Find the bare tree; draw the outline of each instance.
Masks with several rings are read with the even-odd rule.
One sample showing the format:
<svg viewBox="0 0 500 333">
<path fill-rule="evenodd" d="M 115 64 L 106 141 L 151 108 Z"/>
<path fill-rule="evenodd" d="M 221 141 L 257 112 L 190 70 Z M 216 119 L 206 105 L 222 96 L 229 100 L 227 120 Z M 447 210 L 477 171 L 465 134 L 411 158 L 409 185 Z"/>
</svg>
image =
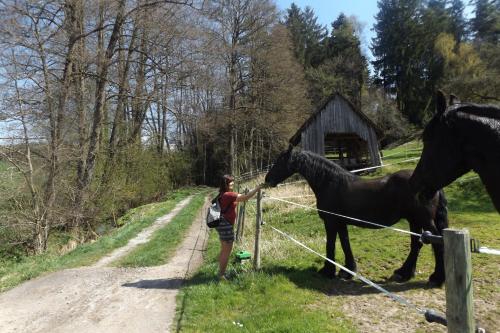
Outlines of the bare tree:
<svg viewBox="0 0 500 333">
<path fill-rule="evenodd" d="M 0 53 L 1 69 L 0 92 L 4 98 L 0 105 L 0 119 L 15 124 L 11 135 L 19 139 L 1 150 L 2 159 L 9 161 L 23 177 L 23 193 L 9 201 L 15 208 L 10 213 L 12 222 L 28 226 L 30 243 L 37 253 L 44 252 L 51 228 L 65 228 L 81 240 L 91 236 L 95 221 L 112 217 L 130 207 L 158 197 L 167 189 L 187 183 L 191 179 L 208 183 L 222 170 L 229 167 L 233 173 L 263 167 L 296 125 L 293 121 L 277 126 L 278 120 L 285 113 L 289 119 L 299 119 L 305 107 L 300 67 L 293 63 L 286 34 L 280 28 L 276 9 L 270 0 L 199 1 L 199 9 L 191 1 L 105 0 L 22 1 L 0 2 Z"/>
<path fill-rule="evenodd" d="M 74 30 L 76 17 L 76 1 L 69 1 L 63 4 L 50 2 L 46 3 L 18 2 L 4 9 L 13 25 L 1 25 L 7 37 L 2 40 L 3 47 L 10 51 L 12 56 L 3 60 L 5 65 L 9 65 L 15 74 L 10 78 L 14 85 L 13 96 L 16 96 L 16 115 L 22 129 L 24 153 L 22 158 L 28 167 L 26 171 L 11 154 L 9 160 L 25 175 L 26 183 L 30 190 L 35 214 L 35 252 L 40 253 L 45 251 L 49 230 L 55 219 L 54 215 L 57 192 L 57 185 L 60 167 L 60 150 L 63 140 L 63 128 L 73 66 L 73 50 L 79 34 Z M 46 171 L 46 180 L 40 193 L 33 187 L 31 151 L 29 139 L 30 135 L 26 120 L 28 116 L 24 105 L 32 106 L 28 112 L 32 112 L 34 104 L 40 109 L 41 121 L 46 124 L 47 152 L 42 162 Z M 20 83 L 30 91 L 34 100 L 28 101 L 20 93 Z"/>
<path fill-rule="evenodd" d="M 232 0 L 230 1 L 214 1 L 210 10 L 210 18 L 215 22 L 213 33 L 219 43 L 221 52 L 220 56 L 224 61 L 227 78 L 227 88 L 225 96 L 225 105 L 228 111 L 230 134 L 230 146 L 229 150 L 231 161 L 231 173 L 238 174 L 238 129 L 237 120 L 239 111 L 246 108 L 241 98 L 247 88 L 250 72 L 252 39 L 254 40 L 274 23 L 278 21 L 275 6 L 267 0 L 254 1 L 250 0 Z"/>
</svg>

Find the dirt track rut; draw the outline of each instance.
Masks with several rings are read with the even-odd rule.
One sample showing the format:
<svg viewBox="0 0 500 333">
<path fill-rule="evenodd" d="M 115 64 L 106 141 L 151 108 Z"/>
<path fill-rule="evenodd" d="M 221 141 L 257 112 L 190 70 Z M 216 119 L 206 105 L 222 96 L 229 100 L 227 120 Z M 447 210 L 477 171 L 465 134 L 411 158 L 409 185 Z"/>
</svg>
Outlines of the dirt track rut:
<svg viewBox="0 0 500 333">
<path fill-rule="evenodd" d="M 144 242 L 152 232 L 146 230 L 129 243 L 126 248 L 117 250 L 110 256 L 104 258 L 94 266 L 60 271 L 27 282 L 0 295 L 0 329 L 1 333 L 20 332 L 98 332 L 116 333 L 141 332 L 169 332 L 175 315 L 175 298 L 185 277 L 194 271 L 202 262 L 202 253 L 205 248 L 207 237 L 207 230 L 203 221 L 203 209 L 188 231 L 187 235 L 167 265 L 144 268 L 113 268 L 104 266 L 130 250 L 137 244 Z M 151 228 L 156 229 L 169 222 L 176 215 L 171 213 L 157 221 Z M 175 214 L 190 200 L 187 199 L 176 206 Z"/>
</svg>

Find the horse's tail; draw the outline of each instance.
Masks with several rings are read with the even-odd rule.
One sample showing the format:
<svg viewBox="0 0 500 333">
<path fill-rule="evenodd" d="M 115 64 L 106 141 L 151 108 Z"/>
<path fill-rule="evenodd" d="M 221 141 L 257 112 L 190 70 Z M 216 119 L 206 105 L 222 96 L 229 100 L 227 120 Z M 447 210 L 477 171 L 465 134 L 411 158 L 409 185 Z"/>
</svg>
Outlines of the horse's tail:
<svg viewBox="0 0 500 333">
<path fill-rule="evenodd" d="M 444 191 L 443 189 L 442 189 L 438 191 L 438 203 L 436 208 L 435 219 L 435 224 L 440 234 L 442 234 L 442 230 L 448 227 L 448 219 L 447 200 L 445 196 Z"/>
</svg>

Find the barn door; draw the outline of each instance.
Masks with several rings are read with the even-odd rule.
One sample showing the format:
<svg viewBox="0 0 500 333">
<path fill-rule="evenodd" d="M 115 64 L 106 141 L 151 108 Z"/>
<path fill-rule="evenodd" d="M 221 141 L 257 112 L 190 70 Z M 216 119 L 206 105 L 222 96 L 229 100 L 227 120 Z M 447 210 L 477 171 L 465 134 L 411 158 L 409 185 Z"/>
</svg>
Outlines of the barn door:
<svg viewBox="0 0 500 333">
<path fill-rule="evenodd" d="M 367 142 L 354 133 L 326 133 L 324 140 L 324 156 L 340 165 L 346 169 L 350 170 L 358 168 L 362 168 L 370 165 L 370 160 L 368 146 Z"/>
</svg>

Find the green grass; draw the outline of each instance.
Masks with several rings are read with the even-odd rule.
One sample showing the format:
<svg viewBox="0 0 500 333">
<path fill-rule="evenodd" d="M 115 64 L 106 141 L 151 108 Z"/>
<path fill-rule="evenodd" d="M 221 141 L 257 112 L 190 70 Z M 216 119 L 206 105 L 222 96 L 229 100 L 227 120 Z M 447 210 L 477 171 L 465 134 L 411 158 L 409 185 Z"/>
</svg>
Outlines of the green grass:
<svg viewBox="0 0 500 333">
<path fill-rule="evenodd" d="M 205 200 L 206 192 L 202 192 L 191 199 L 191 201 L 163 228 L 155 232 L 151 239 L 147 243 L 140 245 L 125 257 L 115 263 L 114 266 L 125 267 L 146 267 L 160 265 L 166 263 L 182 240 L 186 232 L 189 228 L 195 218 L 199 217 L 201 207 L 203 206 Z"/>
<path fill-rule="evenodd" d="M 384 149 L 381 153 L 384 164 L 389 164 L 413 158 L 420 157 L 422 147 L 423 143 L 419 140 L 415 140 L 400 146 L 388 149 Z"/>
<path fill-rule="evenodd" d="M 218 267 L 216 259 L 220 246 L 216 233 L 212 232 L 208 242 L 207 261 L 201 269 L 181 291 L 178 301 L 177 323 L 179 332 L 330 332 L 354 332 L 353 326 L 339 311 L 335 300 L 328 300 L 320 285 L 322 279 L 311 271 L 310 261 L 300 260 L 291 260 L 295 253 L 290 253 L 290 259 L 285 262 L 274 260 L 267 255 L 263 257 L 263 270 L 257 273 L 251 271 L 247 263 L 243 265 L 233 263 L 228 272 L 232 277 L 230 282 L 219 283 L 215 279 Z M 286 251 L 294 249 L 286 247 Z"/>
<path fill-rule="evenodd" d="M 323 266 L 323 259 L 301 248 L 278 234 L 269 227 L 271 225 L 288 233 L 311 248 L 323 254 L 326 238 L 322 221 L 314 210 L 295 209 L 281 203 L 267 201 L 264 206 L 264 219 L 268 225 L 263 227 L 261 242 L 261 271 L 254 273 L 250 266 L 232 263 L 228 270 L 232 278 L 230 282 L 218 283 L 215 278 L 217 274 L 217 257 L 220 246 L 214 231 L 210 237 L 204 265 L 182 290 L 178 298 L 177 332 L 357 332 L 354 324 L 339 310 L 346 300 L 343 295 L 361 295 L 379 292 L 358 281 L 326 280 L 316 272 Z M 419 296 L 434 268 L 433 254 L 430 246 L 423 246 L 417 265 L 417 275 L 413 280 L 402 284 L 387 282 L 394 270 L 400 267 L 408 255 L 410 242 L 409 237 L 392 231 L 367 229 L 349 226 L 349 234 L 359 273 L 393 292 L 408 292 L 408 297 Z M 474 173 L 465 175 L 445 189 L 448 200 L 450 227 L 459 229 L 465 228 L 484 246 L 500 249 L 500 216 L 494 209 L 480 181 Z M 500 261 L 497 257 L 478 254 L 473 254 L 474 295 L 475 299 L 490 299 L 499 295 L 498 278 Z M 420 155 L 419 150 L 409 151 L 422 145 L 418 142 L 413 142 L 404 147 L 397 147 L 386 151 L 384 155 L 395 154 L 384 160 L 387 165 Z M 241 249 L 253 252 L 254 202 L 247 203 L 247 222 L 244 241 L 235 247 L 234 252 Z M 404 168 L 414 168 L 417 162 L 410 162 L 384 168 L 369 176 L 378 176 Z M 481 320 L 487 325 L 500 319 L 500 311 L 493 311 Z M 336 262 L 344 263 L 343 252 L 337 243 Z M 408 223 L 403 220 L 394 226 L 408 231 Z"/>
<path fill-rule="evenodd" d="M 0 160 L 0 190 L 11 190 L 17 188 L 23 182 L 23 178 L 21 174 L 17 170 L 17 169 L 7 162 Z"/>
<path fill-rule="evenodd" d="M 66 254 L 61 256 L 55 251 L 49 251 L 42 255 L 17 258 L 16 260 L 2 260 L 0 257 L 0 292 L 9 289 L 25 281 L 41 275 L 45 273 L 57 271 L 62 269 L 78 267 L 93 264 L 106 254 L 114 250 L 127 244 L 129 240 L 136 236 L 141 230 L 150 225 L 159 217 L 168 213 L 180 201 L 192 193 L 193 189 L 184 189 L 171 194 L 165 202 L 151 204 L 139 207 L 128 211 L 124 216 L 119 219 L 118 224 L 123 226 L 110 232 L 107 236 L 100 237 L 97 241 L 80 245 L 72 251 Z"/>
<path fill-rule="evenodd" d="M 12 193 L 17 191 L 19 186 L 22 182 L 22 176 L 10 165 L 7 162 L 0 160 L 0 213 L 4 209 L 3 207 L 7 204 L 4 198 L 8 198 Z"/>
<path fill-rule="evenodd" d="M 7 163 L 1 160 L 0 161 L 0 173 L 5 171 L 7 168 Z"/>
<path fill-rule="evenodd" d="M 216 281 L 218 266 L 217 257 L 220 246 L 215 230 L 210 234 L 205 264 L 181 291 L 178 301 L 178 311 L 177 322 L 178 332 L 355 332 L 353 325 L 339 310 L 337 300 L 328 296 L 330 285 L 315 272 L 320 266 L 321 262 L 275 234 L 271 229 L 264 227 L 262 238 L 262 270 L 254 273 L 248 263 L 241 264 L 234 262 L 227 269 L 232 281 L 220 283 Z M 268 223 L 284 229 L 292 230 L 297 234 L 305 234 L 314 243 L 317 237 L 324 238 L 323 227 L 314 213 L 299 210 L 287 215 L 273 214 L 275 210 L 266 206 L 266 214 Z M 249 211 L 245 241 L 235 247 L 235 251 L 242 249 L 253 251 L 253 214 Z M 251 201 L 246 208 L 251 210 Z M 322 240 L 315 245 L 321 247 Z M 311 227 L 305 226 L 304 221 Z"/>
</svg>

